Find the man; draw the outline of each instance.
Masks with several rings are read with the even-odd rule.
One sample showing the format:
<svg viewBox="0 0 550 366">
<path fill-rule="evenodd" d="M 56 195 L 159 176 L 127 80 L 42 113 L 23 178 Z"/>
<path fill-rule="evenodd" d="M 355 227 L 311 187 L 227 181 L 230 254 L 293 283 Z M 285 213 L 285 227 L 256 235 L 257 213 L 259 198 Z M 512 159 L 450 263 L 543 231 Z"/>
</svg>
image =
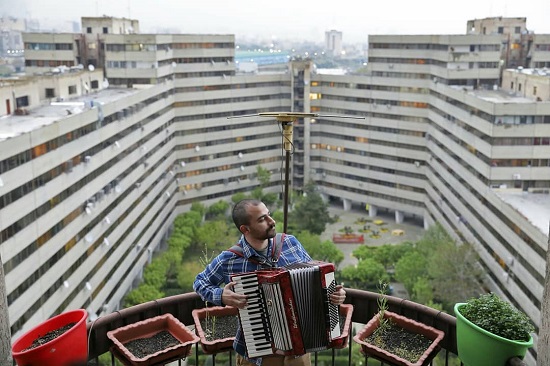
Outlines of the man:
<svg viewBox="0 0 550 366">
<path fill-rule="evenodd" d="M 241 309 L 247 307 L 247 296 L 231 291 L 235 283 L 229 278 L 233 274 L 247 272 L 269 268 L 269 265 L 283 267 L 295 262 L 307 262 L 312 260 L 299 241 L 292 235 L 285 235 L 280 252 L 276 254 L 274 239 L 276 235 L 275 222 L 265 204 L 258 200 L 252 199 L 246 199 L 236 203 L 232 213 L 233 222 L 242 234 L 238 244 L 242 249 L 242 254 L 234 251 L 223 251 L 197 276 L 193 285 L 195 290 L 204 300 L 217 305 L 227 305 L 236 307 Z M 246 350 L 243 333 L 239 328 L 236 336 L 234 347 L 237 354 L 236 361 L 237 366 L 309 366 L 311 362 L 309 354 L 297 357 L 293 356 L 269 356 L 262 358 L 250 359 L 246 358 Z M 338 285 L 334 293 L 330 295 L 331 302 L 335 304 L 343 304 L 346 294 L 342 286 Z M 222 289 L 221 284 L 226 284 Z"/>
</svg>

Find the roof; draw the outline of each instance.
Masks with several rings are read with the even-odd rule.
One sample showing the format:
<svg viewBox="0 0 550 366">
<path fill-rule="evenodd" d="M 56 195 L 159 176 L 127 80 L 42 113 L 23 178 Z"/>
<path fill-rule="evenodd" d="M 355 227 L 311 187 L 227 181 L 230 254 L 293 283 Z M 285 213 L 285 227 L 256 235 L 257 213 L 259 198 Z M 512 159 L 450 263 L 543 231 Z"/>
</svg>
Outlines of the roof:
<svg viewBox="0 0 550 366">
<path fill-rule="evenodd" d="M 28 110 L 28 115 L 9 115 L 0 117 L 0 141 L 26 133 L 27 133 L 60 120 L 72 114 L 80 113 L 92 107 L 92 102 L 102 104 L 126 97 L 139 91 L 135 89 L 105 89 L 98 92 L 57 102 L 53 102 L 34 108 Z"/>
<path fill-rule="evenodd" d="M 512 207 L 521 214 L 532 224 L 547 236 L 549 235 L 550 215 L 550 194 L 510 191 L 495 191 L 496 194 L 506 203 Z"/>
</svg>

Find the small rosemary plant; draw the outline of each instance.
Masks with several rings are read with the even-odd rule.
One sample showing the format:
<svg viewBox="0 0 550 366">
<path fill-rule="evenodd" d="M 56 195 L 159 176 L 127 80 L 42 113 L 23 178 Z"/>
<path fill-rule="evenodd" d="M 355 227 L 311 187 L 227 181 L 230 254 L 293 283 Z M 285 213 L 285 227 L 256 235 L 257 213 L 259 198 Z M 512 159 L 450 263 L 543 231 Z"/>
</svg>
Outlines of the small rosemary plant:
<svg viewBox="0 0 550 366">
<path fill-rule="evenodd" d="M 388 319 L 384 318 L 385 311 L 389 310 L 388 309 L 387 299 L 387 295 L 389 284 L 381 280 L 380 279 L 377 287 L 380 294 L 377 301 L 379 312 L 378 311 L 379 326 L 375 332 L 380 332 L 384 330 L 388 325 Z"/>
<path fill-rule="evenodd" d="M 205 318 L 205 332 L 212 337 L 215 333 L 215 322 L 216 318 L 211 316 L 207 311 Z M 199 257 L 199 262 L 204 269 L 211 261 L 215 254 L 213 250 L 211 254 L 208 253 L 208 248 L 205 242 L 201 257 Z M 207 307 L 207 301 L 205 301 L 205 307 Z"/>
</svg>

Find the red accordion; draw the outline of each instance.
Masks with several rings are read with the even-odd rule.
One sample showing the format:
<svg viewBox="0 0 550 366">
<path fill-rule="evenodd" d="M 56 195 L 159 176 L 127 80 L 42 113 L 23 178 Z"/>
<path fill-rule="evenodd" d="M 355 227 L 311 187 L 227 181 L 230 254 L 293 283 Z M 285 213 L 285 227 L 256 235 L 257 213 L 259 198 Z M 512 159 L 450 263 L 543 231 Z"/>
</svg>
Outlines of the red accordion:
<svg viewBox="0 0 550 366">
<path fill-rule="evenodd" d="M 248 306 L 244 309 L 239 309 L 239 316 L 248 354 L 252 358 L 275 354 L 282 355 L 302 355 L 306 353 L 324 350 L 342 343 L 342 332 L 340 321 L 339 306 L 330 302 L 329 295 L 335 291 L 334 264 L 325 262 L 314 261 L 305 263 L 298 263 L 285 267 L 232 275 L 232 281 L 236 282 L 233 292 L 248 295 Z"/>
</svg>

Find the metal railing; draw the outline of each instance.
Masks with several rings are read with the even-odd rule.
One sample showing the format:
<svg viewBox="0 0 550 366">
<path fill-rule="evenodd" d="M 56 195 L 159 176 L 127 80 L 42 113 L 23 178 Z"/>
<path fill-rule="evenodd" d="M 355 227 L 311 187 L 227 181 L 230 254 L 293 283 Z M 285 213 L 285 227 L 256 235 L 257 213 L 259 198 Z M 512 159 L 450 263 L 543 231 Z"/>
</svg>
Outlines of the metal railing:
<svg viewBox="0 0 550 366">
<path fill-rule="evenodd" d="M 103 316 L 88 324 L 89 343 L 88 348 L 89 355 L 88 357 L 89 365 L 97 364 L 98 356 L 109 351 L 112 344 L 107 336 L 107 332 L 123 326 L 160 315 L 170 313 L 186 325 L 194 325 L 192 310 L 206 306 L 196 293 L 187 293 L 179 295 L 163 298 L 134 306 Z M 445 365 L 449 365 L 449 360 L 457 354 L 456 331 L 456 318 L 448 314 L 411 301 L 387 295 L 388 310 L 405 316 L 409 318 L 441 330 L 446 334 L 440 343 L 441 348 L 440 355 L 445 359 Z M 366 324 L 378 310 L 377 300 L 380 294 L 367 291 L 346 288 L 347 297 L 345 302 L 354 306 L 352 322 Z M 352 348 L 360 346 L 351 341 L 352 333 L 348 344 L 348 365 L 352 365 Z M 516 358 L 509 360 L 508 365 L 513 366 L 526 365 L 520 360 Z M 195 365 L 199 365 L 199 346 L 195 345 Z M 234 364 L 233 352 L 228 352 L 230 365 Z M 312 363 L 317 364 L 316 354 L 312 358 Z M 368 365 L 369 359 L 365 358 L 364 364 Z M 215 354 L 212 358 L 215 366 Z M 113 366 L 114 358 L 110 357 Z M 334 351 L 332 362 L 334 366 Z M 382 364 L 388 366 L 387 362 Z M 182 364 L 181 359 L 178 364 Z"/>
</svg>

